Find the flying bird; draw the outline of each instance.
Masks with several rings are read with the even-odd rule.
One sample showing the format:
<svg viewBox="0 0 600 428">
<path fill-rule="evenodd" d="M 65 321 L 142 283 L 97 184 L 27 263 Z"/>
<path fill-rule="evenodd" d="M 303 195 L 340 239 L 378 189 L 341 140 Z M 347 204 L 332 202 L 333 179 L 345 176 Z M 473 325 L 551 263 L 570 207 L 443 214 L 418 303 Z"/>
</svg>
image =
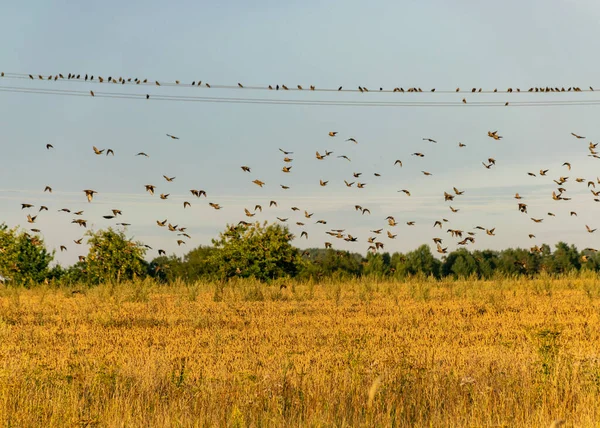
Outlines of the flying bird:
<svg viewBox="0 0 600 428">
<path fill-rule="evenodd" d="M 95 193 L 96 195 L 98 192 L 93 190 L 87 189 L 85 190 L 83 190 L 88 200 L 88 202 L 91 202 Z"/>
<path fill-rule="evenodd" d="M 492 131 L 494 132 L 488 131 L 488 136 L 494 139 L 495 140 L 499 140 L 503 138 L 503 137 L 498 135 L 497 132 L 499 131 Z"/>
</svg>

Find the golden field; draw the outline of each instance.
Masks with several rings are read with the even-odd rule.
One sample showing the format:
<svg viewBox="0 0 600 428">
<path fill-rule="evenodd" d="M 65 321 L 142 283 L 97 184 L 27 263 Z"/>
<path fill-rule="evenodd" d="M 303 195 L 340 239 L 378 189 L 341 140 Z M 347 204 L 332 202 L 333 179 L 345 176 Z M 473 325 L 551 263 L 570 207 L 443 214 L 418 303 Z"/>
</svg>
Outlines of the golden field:
<svg viewBox="0 0 600 428">
<path fill-rule="evenodd" d="M 364 279 L 341 283 L 289 283 L 285 289 L 246 281 L 224 284 L 160 285 L 150 282 L 83 288 L 0 288 L 0 423 L 4 427 L 69 426 L 146 427 L 230 426 L 441 426 L 549 426 L 555 420 L 566 420 L 566 426 L 600 426 L 600 278 L 590 273 L 560 278 L 439 281 L 424 279 L 398 283 Z"/>
</svg>

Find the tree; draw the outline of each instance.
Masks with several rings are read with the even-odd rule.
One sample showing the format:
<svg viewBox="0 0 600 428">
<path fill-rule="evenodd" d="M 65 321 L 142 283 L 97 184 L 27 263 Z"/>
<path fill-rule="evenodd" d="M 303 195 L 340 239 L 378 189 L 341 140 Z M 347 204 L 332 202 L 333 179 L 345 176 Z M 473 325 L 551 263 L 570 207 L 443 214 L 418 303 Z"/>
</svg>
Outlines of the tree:
<svg viewBox="0 0 600 428">
<path fill-rule="evenodd" d="M 54 257 L 54 252 L 50 253 L 46 249 L 43 240 L 24 231 L 19 231 L 17 227 L 10 229 L 4 224 L 0 224 L 0 276 L 4 277 L 7 282 L 11 282 L 16 284 L 29 285 L 42 282 L 48 277 L 49 270 L 49 266 Z"/>
<path fill-rule="evenodd" d="M 199 246 L 186 254 L 183 258 L 183 262 L 182 277 L 188 280 L 196 280 L 204 278 L 210 278 L 214 276 L 215 272 L 215 267 L 211 262 L 211 257 L 214 252 L 214 248 L 209 246 Z"/>
<path fill-rule="evenodd" d="M 361 263 L 363 258 L 360 254 L 347 251 L 340 251 L 332 249 L 310 248 L 303 252 L 306 256 L 308 260 L 304 265 L 298 275 L 303 278 L 312 278 L 333 277 L 340 279 L 355 277 L 360 276 L 362 267 Z"/>
<path fill-rule="evenodd" d="M 146 252 L 146 248 L 140 243 L 127 239 L 123 231 L 116 231 L 109 227 L 107 230 L 100 230 L 96 232 L 89 231 L 85 234 L 89 237 L 87 242 L 90 246 L 88 254 L 85 260 L 81 265 L 87 276 L 89 282 L 95 284 L 103 282 L 126 280 L 144 276 L 147 271 L 144 256 Z"/>
<path fill-rule="evenodd" d="M 187 280 L 184 274 L 186 268 L 182 260 L 174 254 L 170 256 L 165 256 L 163 255 L 155 258 L 148 264 L 148 271 L 149 275 L 162 282 L 169 283 L 179 278 Z"/>
<path fill-rule="evenodd" d="M 381 278 L 389 275 L 390 271 L 390 263 L 391 259 L 389 253 L 375 253 L 369 252 L 366 258 L 363 270 L 363 275 L 372 277 Z"/>
<path fill-rule="evenodd" d="M 534 253 L 521 248 L 510 248 L 500 252 L 498 259 L 498 270 L 508 276 L 523 275 L 534 275 L 539 272 L 542 257 L 536 252 Z"/>
<path fill-rule="evenodd" d="M 498 253 L 494 251 L 490 250 L 486 250 L 480 251 L 477 250 L 473 252 L 473 256 L 477 262 L 478 270 L 479 274 L 481 278 L 491 278 L 494 274 L 497 269 L 498 265 Z"/>
<path fill-rule="evenodd" d="M 473 274 L 479 275 L 478 263 L 475 257 L 465 248 L 461 248 L 448 254 L 441 267 L 442 276 L 450 276 L 467 278 Z"/>
<path fill-rule="evenodd" d="M 404 265 L 405 273 L 411 275 L 421 274 L 425 276 L 430 276 L 439 277 L 440 274 L 441 262 L 432 255 L 429 245 L 423 244 L 415 250 L 406 254 Z"/>
<path fill-rule="evenodd" d="M 292 246 L 290 242 L 294 237 L 287 228 L 277 224 L 257 223 L 248 226 L 242 225 L 235 226 L 227 225 L 227 229 L 219 235 L 218 239 L 212 239 L 215 250 L 209 259 L 219 278 L 224 279 L 237 276 L 242 277 L 253 277 L 260 280 L 265 281 L 287 276 L 295 276 L 304 263 L 298 250 Z"/>
<path fill-rule="evenodd" d="M 556 249 L 553 254 L 554 264 L 554 273 L 566 273 L 572 270 L 579 270 L 581 266 L 579 251 L 577 249 L 574 245 L 570 246 L 562 241 L 556 244 Z"/>
</svg>

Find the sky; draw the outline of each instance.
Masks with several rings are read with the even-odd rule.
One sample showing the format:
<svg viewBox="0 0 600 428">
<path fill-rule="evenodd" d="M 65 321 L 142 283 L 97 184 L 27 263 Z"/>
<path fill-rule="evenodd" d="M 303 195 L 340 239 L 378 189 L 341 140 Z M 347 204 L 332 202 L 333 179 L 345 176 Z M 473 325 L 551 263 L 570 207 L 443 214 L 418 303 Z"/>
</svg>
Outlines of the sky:
<svg viewBox="0 0 600 428">
<path fill-rule="evenodd" d="M 589 158 L 588 143 L 600 140 L 596 124 L 600 105 L 491 107 L 468 105 L 478 101 L 600 100 L 594 92 L 558 94 L 443 94 L 438 91 L 459 88 L 599 87 L 596 58 L 600 4 L 593 1 L 376 1 L 278 2 L 206 2 L 13 2 L 4 6 L 0 22 L 0 72 L 51 75 L 71 73 L 189 83 L 200 80 L 215 85 L 273 86 L 337 88 L 369 87 L 369 93 L 278 91 L 104 84 L 0 78 L 0 222 L 29 229 L 37 227 L 49 248 L 68 247 L 55 258 L 63 266 L 73 263 L 88 250 L 73 243 L 85 233 L 62 208 L 83 211 L 89 229 L 98 230 L 122 222 L 131 223 L 125 234 L 152 247 L 147 259 L 155 257 L 159 248 L 181 256 L 199 245 L 208 245 L 229 222 L 285 219 L 296 237 L 293 243 L 300 248 L 321 247 L 329 240 L 335 248 L 366 253 L 371 229 L 391 230 L 398 238 L 377 237 L 389 252 L 412 250 L 441 236 L 450 251 L 458 247 L 446 229 L 495 228 L 495 237 L 479 232 L 471 249 L 522 247 L 567 241 L 581 248 L 597 246 L 598 233 L 589 234 L 584 226 L 600 227 L 597 204 L 585 183 L 575 183 L 576 177 L 597 181 L 600 159 Z M 391 106 L 204 103 L 154 100 L 158 95 L 259 98 L 273 100 L 384 101 L 467 102 L 467 106 Z M 2 92 L 13 87 L 104 92 L 150 95 L 150 100 Z M 552 201 L 553 179 L 570 176 L 564 186 L 571 201 Z M 180 237 L 155 223 L 164 220 L 187 228 L 190 238 L 178 247 Z M 375 92 L 377 88 L 418 87 L 438 93 L 403 94 Z M 354 244 L 325 235 L 328 229 L 343 229 L 360 240 Z M 283 155 L 278 149 L 294 152 L 291 173 L 282 173 Z M 519 191 L 528 205 L 528 214 L 519 213 L 514 194 Z M 448 204 L 442 196 L 454 187 L 466 192 Z M 38 214 L 35 225 L 28 224 L 26 214 L 35 215 L 42 204 L 50 209 Z M 114 149 L 115 156 L 96 156 L 91 148 Z M 243 212 L 259 204 L 264 208 L 249 219 Z M 364 189 L 346 187 L 343 180 L 367 183 Z M 103 219 L 114 208 L 124 211 L 118 219 Z M 205 189 L 208 197 L 197 199 L 188 190 Z M 143 190 L 145 183 L 158 186 L 154 197 Z M 83 189 L 99 191 L 88 204 Z M 435 220 L 447 219 L 443 231 L 432 227 Z M 315 152 L 333 151 L 325 160 L 316 160 Z M 481 165 L 491 156 L 497 164 L 489 170 Z M 389 228 L 385 218 L 392 215 L 400 225 Z M 497 142 L 486 135 L 495 129 L 503 138 Z M 371 215 L 355 211 L 355 204 L 370 209 Z M 219 203 L 224 208 L 216 212 L 208 202 Z M 21 202 L 35 205 L 31 210 L 21 210 Z M 252 183 L 255 178 L 267 183 L 261 188 Z M 546 177 L 539 177 L 539 169 L 550 169 Z M 533 224 L 531 217 L 544 218 L 543 223 Z M 160 200 L 159 193 L 170 193 L 168 200 Z M 241 170 L 242 164 L 251 167 L 250 174 Z M 42 192 L 47 185 L 53 188 L 52 194 Z M 574 139 L 572 131 L 587 138 Z M 397 192 L 408 188 L 412 196 Z M 571 162 L 571 172 L 561 164 Z M 304 210 L 315 215 L 306 220 Z M 168 183 L 162 176 L 177 177 Z M 410 155 L 422 151 L 424 158 Z"/>
</svg>

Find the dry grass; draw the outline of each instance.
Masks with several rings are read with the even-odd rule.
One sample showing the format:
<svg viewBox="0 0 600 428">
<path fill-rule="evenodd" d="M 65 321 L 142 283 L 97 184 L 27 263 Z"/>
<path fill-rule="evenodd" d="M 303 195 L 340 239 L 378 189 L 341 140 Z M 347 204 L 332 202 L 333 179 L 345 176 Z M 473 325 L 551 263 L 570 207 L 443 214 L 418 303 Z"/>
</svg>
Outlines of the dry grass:
<svg viewBox="0 0 600 428">
<path fill-rule="evenodd" d="M 161 286 L 148 282 L 95 288 L 72 294 L 72 290 L 46 288 L 31 290 L 0 288 L 0 423 L 5 426 L 178 426 L 549 426 L 553 420 L 564 419 L 567 426 L 598 426 L 600 419 L 600 280 L 595 276 L 558 279 L 436 282 L 427 280 L 395 283 L 362 280 L 348 283 L 294 284 L 283 290 L 247 282 L 219 286 L 212 284 Z"/>
</svg>

